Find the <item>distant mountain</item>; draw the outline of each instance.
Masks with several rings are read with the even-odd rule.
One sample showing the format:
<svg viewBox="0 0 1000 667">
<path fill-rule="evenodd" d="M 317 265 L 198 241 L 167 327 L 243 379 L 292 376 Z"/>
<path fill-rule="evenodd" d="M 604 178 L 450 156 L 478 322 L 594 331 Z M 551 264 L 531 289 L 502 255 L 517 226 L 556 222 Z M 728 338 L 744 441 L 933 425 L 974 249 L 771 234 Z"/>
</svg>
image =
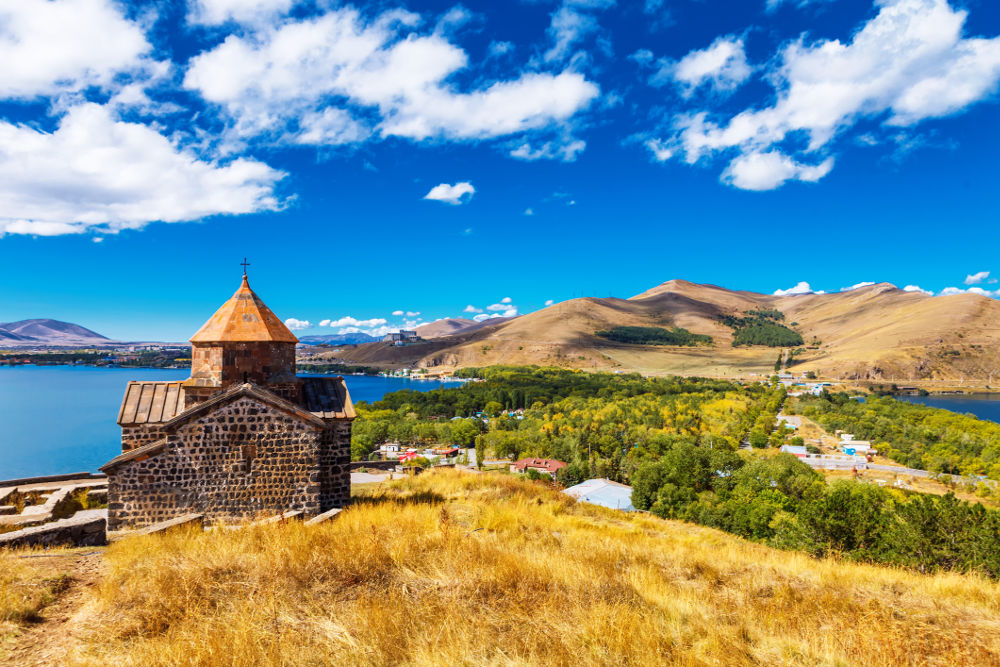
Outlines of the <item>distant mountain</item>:
<svg viewBox="0 0 1000 667">
<path fill-rule="evenodd" d="M 490 320 L 432 340 L 425 344 L 389 349 L 382 346 L 362 346 L 340 356 L 343 363 L 451 368 L 497 364 L 533 364 L 608 370 L 637 370 L 645 373 L 737 377 L 772 373 L 781 350 L 760 346 L 732 346 L 734 331 L 722 320 L 756 309 L 775 309 L 784 313 L 784 322 L 801 334 L 805 343 L 796 352 L 791 371 L 814 371 L 824 377 L 882 382 L 933 381 L 944 384 L 995 385 L 1000 374 L 1000 300 L 974 294 L 931 296 L 881 283 L 839 293 L 778 296 L 672 280 L 628 299 L 587 297 L 570 300 L 511 320 Z M 594 335 L 598 331 L 619 326 L 682 327 L 693 333 L 712 336 L 711 346 L 679 347 L 616 343 Z"/>
<path fill-rule="evenodd" d="M 30 319 L 7 323 L 0 323 L 0 340 L 9 345 L 13 344 L 26 345 L 50 345 L 54 346 L 73 345 L 97 345 L 113 342 L 109 338 L 76 324 L 50 319 Z"/>
<path fill-rule="evenodd" d="M 336 345 L 359 344 L 374 342 L 380 339 L 364 333 L 353 333 L 330 335 L 321 335 L 303 336 L 299 339 L 301 344 L 310 345 L 318 345 L 323 344 Z"/>
</svg>

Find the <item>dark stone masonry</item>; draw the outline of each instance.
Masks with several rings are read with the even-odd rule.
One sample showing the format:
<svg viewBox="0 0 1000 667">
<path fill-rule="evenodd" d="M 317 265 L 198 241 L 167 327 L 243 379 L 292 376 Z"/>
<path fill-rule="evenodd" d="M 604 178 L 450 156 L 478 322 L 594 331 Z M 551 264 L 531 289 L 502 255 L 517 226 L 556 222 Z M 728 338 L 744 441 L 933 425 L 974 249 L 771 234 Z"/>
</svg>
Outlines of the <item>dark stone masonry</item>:
<svg viewBox="0 0 1000 667">
<path fill-rule="evenodd" d="M 193 338 L 197 360 L 191 379 L 181 382 L 133 382 L 128 385 L 117 422 L 122 426 L 122 454 L 100 468 L 108 477 L 108 530 L 140 527 L 192 513 L 203 514 L 206 520 L 237 521 L 296 509 L 312 516 L 346 504 L 350 496 L 350 437 L 354 410 L 343 378 L 296 378 L 293 348 L 298 340 L 249 288 L 245 275 L 241 288 Z"/>
</svg>

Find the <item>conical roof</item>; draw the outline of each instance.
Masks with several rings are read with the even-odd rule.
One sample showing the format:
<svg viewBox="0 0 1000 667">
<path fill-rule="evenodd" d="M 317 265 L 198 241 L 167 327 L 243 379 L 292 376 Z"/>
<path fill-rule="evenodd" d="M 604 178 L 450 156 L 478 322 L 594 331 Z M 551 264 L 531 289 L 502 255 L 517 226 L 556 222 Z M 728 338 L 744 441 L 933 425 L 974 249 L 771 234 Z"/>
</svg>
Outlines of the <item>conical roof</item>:
<svg viewBox="0 0 1000 667">
<path fill-rule="evenodd" d="M 297 343 L 298 339 L 249 287 L 246 274 L 244 275 L 241 286 L 229 300 L 218 309 L 215 313 L 189 341 L 193 343 L 239 342 L 278 342 Z"/>
</svg>

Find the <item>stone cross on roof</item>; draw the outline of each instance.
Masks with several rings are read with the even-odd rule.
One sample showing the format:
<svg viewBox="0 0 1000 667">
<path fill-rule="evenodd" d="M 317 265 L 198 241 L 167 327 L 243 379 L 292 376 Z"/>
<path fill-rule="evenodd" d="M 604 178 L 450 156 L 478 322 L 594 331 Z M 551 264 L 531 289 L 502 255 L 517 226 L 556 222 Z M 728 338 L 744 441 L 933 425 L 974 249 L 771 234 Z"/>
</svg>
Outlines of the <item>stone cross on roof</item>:
<svg viewBox="0 0 1000 667">
<path fill-rule="evenodd" d="M 243 275 L 246 276 L 247 274 L 247 268 L 250 264 L 251 263 L 247 262 L 247 258 L 245 256 L 243 262 L 241 262 L 241 266 L 243 266 Z"/>
</svg>

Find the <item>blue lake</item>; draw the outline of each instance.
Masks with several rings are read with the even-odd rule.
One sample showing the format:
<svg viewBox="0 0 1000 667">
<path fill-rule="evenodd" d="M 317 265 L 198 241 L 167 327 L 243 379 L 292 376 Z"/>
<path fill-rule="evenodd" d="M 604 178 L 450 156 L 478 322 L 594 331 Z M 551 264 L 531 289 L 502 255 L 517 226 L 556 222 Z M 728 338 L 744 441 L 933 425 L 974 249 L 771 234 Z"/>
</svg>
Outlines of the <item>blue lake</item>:
<svg viewBox="0 0 1000 667">
<path fill-rule="evenodd" d="M 126 384 L 129 380 L 180 380 L 189 377 L 189 370 L 117 368 L 101 368 L 77 366 L 18 366 L 0 368 L 0 480 L 28 476 L 93 471 L 120 453 L 120 431 L 116 419 Z M 353 401 L 374 401 L 391 392 L 406 389 L 425 391 L 445 386 L 459 386 L 460 383 L 371 376 L 347 376 L 346 381 Z"/>
<path fill-rule="evenodd" d="M 920 396 L 902 396 L 896 397 L 900 400 L 921 404 L 937 408 L 941 408 L 960 413 L 969 413 L 981 419 L 1000 422 L 1000 395 L 992 394 L 971 394 L 969 395 L 942 395 Z"/>
</svg>

